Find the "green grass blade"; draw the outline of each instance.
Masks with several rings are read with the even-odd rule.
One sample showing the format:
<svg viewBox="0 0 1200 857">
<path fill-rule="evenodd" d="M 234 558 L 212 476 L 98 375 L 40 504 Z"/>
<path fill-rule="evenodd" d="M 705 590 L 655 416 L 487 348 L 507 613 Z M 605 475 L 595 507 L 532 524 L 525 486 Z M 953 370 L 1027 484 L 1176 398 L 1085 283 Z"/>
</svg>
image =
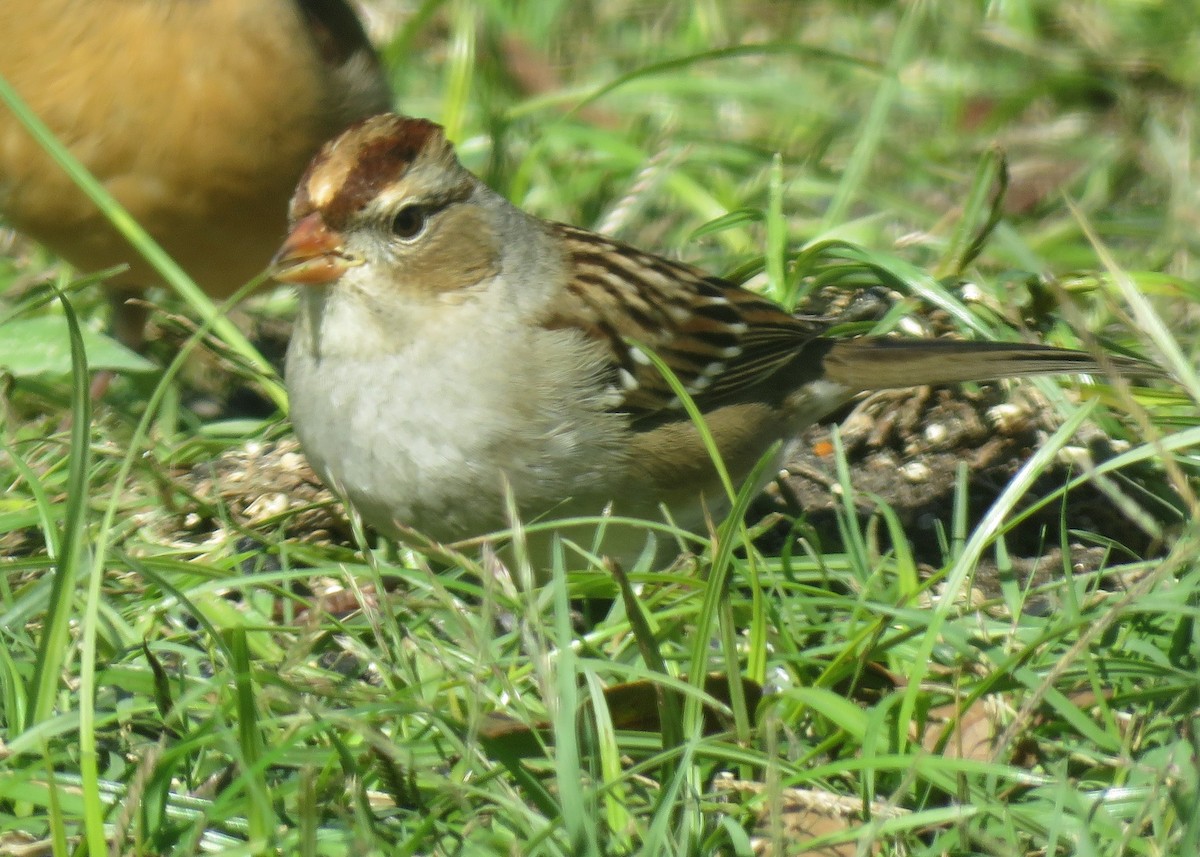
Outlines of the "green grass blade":
<svg viewBox="0 0 1200 857">
<path fill-rule="evenodd" d="M 929 14 L 924 2 L 913 2 L 907 6 L 900 19 L 894 35 L 890 54 L 880 83 L 866 117 L 858 130 L 854 147 L 833 197 L 824 214 L 819 232 L 826 233 L 845 220 L 851 205 L 861 194 L 867 175 L 878 152 L 886 130 L 888 117 L 899 97 L 901 70 L 909 61 L 913 49 L 914 37 Z"/>
<path fill-rule="evenodd" d="M 60 551 L 55 568 L 50 599 L 51 611 L 46 618 L 39 643 L 34 675 L 29 694 L 32 703 L 25 726 L 31 728 L 47 719 L 54 708 L 69 645 L 69 621 L 73 613 L 75 581 L 80 577 L 86 560 L 89 517 L 89 491 L 91 411 L 88 370 L 77 321 L 72 308 L 64 296 L 62 300 L 69 327 L 72 346 L 72 418 L 68 456 L 67 496 Z"/>
</svg>

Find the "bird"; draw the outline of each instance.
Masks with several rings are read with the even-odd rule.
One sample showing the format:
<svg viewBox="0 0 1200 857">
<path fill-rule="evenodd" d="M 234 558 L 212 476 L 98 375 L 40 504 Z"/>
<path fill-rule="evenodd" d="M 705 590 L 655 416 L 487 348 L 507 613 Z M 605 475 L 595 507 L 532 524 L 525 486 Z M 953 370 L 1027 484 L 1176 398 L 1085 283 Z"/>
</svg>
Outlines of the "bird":
<svg viewBox="0 0 1200 857">
<path fill-rule="evenodd" d="M 320 145 L 354 121 L 390 108 L 391 95 L 381 66 L 358 19 L 344 0 L 5 0 L 0 5 L 0 74 L 115 198 L 212 298 L 225 298 L 263 271 L 286 231 L 286 204 L 302 172 Z M 154 271 L 30 136 L 11 111 L 0 104 L 0 218 L 85 273 L 125 265 L 106 281 L 113 304 L 112 328 L 119 341 L 136 348 L 144 343 L 145 308 L 126 301 L 157 281 Z"/>
<path fill-rule="evenodd" d="M 298 313 L 284 368 L 295 432 L 314 471 L 382 534 L 451 545 L 528 523 L 527 557 L 546 567 L 558 537 L 621 564 L 672 555 L 669 538 L 646 547 L 654 532 L 623 519 L 663 520 L 664 509 L 676 526 L 700 533 L 730 505 L 698 425 L 650 355 L 667 365 L 696 406 L 733 481 L 745 480 L 771 449 L 778 465 L 795 445 L 797 434 L 864 391 L 1043 374 L 1103 371 L 1091 354 L 1043 345 L 932 339 L 827 336 L 829 321 L 789 313 L 763 296 L 697 269 L 574 226 L 542 220 L 517 208 L 463 167 L 440 126 L 428 120 L 385 114 L 363 120 L 323 147 L 305 173 L 289 206 L 291 231 L 273 261 L 273 277 L 298 288 Z M 1110 362 L 1122 371 L 1141 371 L 1147 363 L 1115 356 Z"/>
</svg>

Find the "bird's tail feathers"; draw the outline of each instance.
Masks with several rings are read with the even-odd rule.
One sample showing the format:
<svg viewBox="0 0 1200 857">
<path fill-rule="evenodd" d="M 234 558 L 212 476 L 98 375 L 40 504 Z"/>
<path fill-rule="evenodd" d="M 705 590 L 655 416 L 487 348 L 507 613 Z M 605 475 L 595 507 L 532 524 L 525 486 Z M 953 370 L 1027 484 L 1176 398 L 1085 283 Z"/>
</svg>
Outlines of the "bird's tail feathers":
<svg viewBox="0 0 1200 857">
<path fill-rule="evenodd" d="M 832 342 L 822 361 L 827 378 L 859 391 L 992 380 L 1031 375 L 1089 373 L 1104 374 L 1111 371 L 1134 376 L 1161 376 L 1162 372 L 1150 364 L 1124 356 L 1110 355 L 1103 363 L 1088 353 L 1042 345 L 948 340 L 913 340 L 865 337 Z"/>
</svg>

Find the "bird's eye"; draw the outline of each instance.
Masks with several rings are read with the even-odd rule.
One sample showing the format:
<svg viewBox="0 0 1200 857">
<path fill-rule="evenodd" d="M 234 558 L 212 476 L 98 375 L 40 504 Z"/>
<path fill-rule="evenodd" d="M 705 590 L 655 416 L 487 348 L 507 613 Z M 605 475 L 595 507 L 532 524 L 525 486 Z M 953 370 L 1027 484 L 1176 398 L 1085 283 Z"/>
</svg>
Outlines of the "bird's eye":
<svg viewBox="0 0 1200 857">
<path fill-rule="evenodd" d="M 400 209 L 394 217 L 391 223 L 391 229 L 394 235 L 402 239 L 411 239 L 416 237 L 425 227 L 427 220 L 427 211 L 420 205 L 409 205 Z"/>
</svg>

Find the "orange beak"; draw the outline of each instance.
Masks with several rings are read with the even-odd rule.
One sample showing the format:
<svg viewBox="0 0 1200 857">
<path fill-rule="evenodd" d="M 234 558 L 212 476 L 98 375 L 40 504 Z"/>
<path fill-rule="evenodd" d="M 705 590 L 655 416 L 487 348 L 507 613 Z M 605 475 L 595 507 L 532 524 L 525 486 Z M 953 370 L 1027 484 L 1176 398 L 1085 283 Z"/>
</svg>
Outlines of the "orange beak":
<svg viewBox="0 0 1200 857">
<path fill-rule="evenodd" d="M 270 272 L 273 279 L 281 283 L 300 285 L 327 285 L 336 281 L 350 268 L 362 264 L 362 260 L 346 254 L 339 235 L 327 227 L 319 213 L 312 213 L 297 221 L 283 244 L 272 260 Z"/>
</svg>

